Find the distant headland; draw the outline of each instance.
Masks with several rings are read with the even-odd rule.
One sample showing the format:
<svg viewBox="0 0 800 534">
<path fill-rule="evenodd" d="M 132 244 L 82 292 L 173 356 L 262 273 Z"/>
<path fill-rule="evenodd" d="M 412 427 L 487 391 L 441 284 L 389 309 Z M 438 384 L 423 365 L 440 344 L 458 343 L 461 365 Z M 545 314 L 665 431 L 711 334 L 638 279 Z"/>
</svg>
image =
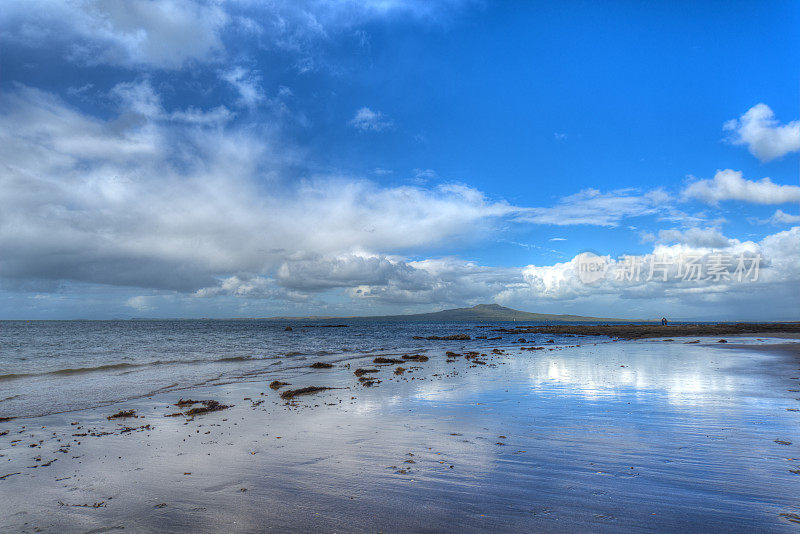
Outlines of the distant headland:
<svg viewBox="0 0 800 534">
<path fill-rule="evenodd" d="M 527 312 L 513 309 L 496 304 L 480 304 L 472 307 L 448 309 L 436 312 L 400 315 L 368 316 L 316 316 L 294 317 L 273 317 L 269 319 L 282 320 L 303 320 L 307 321 L 341 319 L 354 319 L 371 321 L 394 322 L 437 322 L 460 321 L 482 322 L 497 321 L 564 322 L 617 322 L 630 321 L 630 319 L 603 318 L 564 314 L 548 314 Z"/>
</svg>

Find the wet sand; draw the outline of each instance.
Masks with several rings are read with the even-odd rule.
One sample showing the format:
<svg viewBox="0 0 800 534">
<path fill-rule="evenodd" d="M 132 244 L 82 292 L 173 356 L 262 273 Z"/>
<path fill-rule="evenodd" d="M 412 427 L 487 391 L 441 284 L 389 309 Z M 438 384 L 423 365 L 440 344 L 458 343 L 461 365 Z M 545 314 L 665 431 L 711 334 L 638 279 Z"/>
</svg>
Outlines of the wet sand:
<svg viewBox="0 0 800 534">
<path fill-rule="evenodd" d="M 180 391 L 90 410 L 0 422 L 0 530 L 30 532 L 192 531 L 455 532 L 512 531 L 576 532 L 661 531 L 795 532 L 800 523 L 800 364 L 797 345 L 776 340 L 773 345 L 739 337 L 737 343 L 718 344 L 716 339 L 657 341 L 597 342 L 580 339 L 570 346 L 531 347 L 519 344 L 484 353 L 474 339 L 449 355 L 433 347 L 422 358 L 408 359 L 399 354 L 373 354 L 328 368 L 303 368 L 256 380 Z M 281 393 L 309 387 L 332 388 L 284 399 Z M 373 363 L 376 356 L 403 363 Z M 274 379 L 290 384 L 269 388 Z M 188 417 L 190 409 L 210 408 Z"/>
</svg>

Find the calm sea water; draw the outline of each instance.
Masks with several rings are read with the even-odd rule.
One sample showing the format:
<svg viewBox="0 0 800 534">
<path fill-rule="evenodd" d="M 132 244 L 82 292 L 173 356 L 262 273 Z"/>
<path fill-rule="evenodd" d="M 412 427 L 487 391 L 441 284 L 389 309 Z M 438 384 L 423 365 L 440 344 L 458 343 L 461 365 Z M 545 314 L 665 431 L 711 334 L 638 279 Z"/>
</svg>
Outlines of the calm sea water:
<svg viewBox="0 0 800 534">
<path fill-rule="evenodd" d="M 492 341 L 481 340 L 481 347 L 507 345 L 520 336 L 494 332 L 483 323 L 378 323 L 370 321 L 347 320 L 347 327 L 334 328 L 321 326 L 327 324 L 346 324 L 338 320 L 329 323 L 293 321 L 256 320 L 163 320 L 127 321 L 0 321 L 0 417 L 36 416 L 86 408 L 193 386 L 247 380 L 265 380 L 273 374 L 317 361 L 334 362 L 373 353 L 393 354 L 470 346 L 470 342 L 413 340 L 413 336 L 445 335 L 463 333 L 473 336 L 503 337 Z M 540 343 L 553 338 L 557 343 L 566 343 L 575 338 L 548 335 L 525 335 L 529 342 Z M 516 324 L 499 322 L 492 325 L 512 326 Z"/>
</svg>

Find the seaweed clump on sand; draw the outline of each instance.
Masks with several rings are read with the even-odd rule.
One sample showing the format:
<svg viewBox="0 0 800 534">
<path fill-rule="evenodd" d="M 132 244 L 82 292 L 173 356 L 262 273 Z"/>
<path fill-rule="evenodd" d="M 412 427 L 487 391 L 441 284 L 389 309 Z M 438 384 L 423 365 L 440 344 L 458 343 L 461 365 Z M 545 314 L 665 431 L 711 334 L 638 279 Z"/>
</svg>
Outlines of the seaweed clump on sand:
<svg viewBox="0 0 800 534">
<path fill-rule="evenodd" d="M 382 357 L 378 357 L 373 360 L 373 363 L 378 364 L 395 364 L 404 363 L 404 360 L 389 358 Z"/>
<path fill-rule="evenodd" d="M 331 368 L 334 366 L 333 365 L 329 363 L 319 362 L 315 362 L 309 367 L 316 369 L 326 369 Z"/>
<path fill-rule="evenodd" d="M 281 398 L 286 399 L 291 399 L 298 396 L 314 394 L 323 391 L 328 390 L 333 388 L 317 386 L 310 386 L 306 387 L 292 390 L 286 390 L 281 394 Z"/>
<path fill-rule="evenodd" d="M 276 380 L 269 384 L 269 387 L 274 390 L 278 390 L 279 389 L 283 386 L 290 385 L 290 383 L 289 383 Z"/>
<path fill-rule="evenodd" d="M 403 360 L 409 361 L 424 362 L 429 360 L 428 356 L 423 355 L 415 354 L 413 355 L 404 355 L 402 356 Z"/>
<path fill-rule="evenodd" d="M 406 370 L 406 368 L 402 367 L 397 367 L 394 372 L 395 375 L 402 375 Z"/>
<path fill-rule="evenodd" d="M 133 418 L 137 417 L 135 410 L 131 409 L 132 410 L 122 410 L 115 414 L 108 416 L 107 419 L 109 420 L 125 418 Z"/>
<path fill-rule="evenodd" d="M 196 415 L 218 411 L 230 408 L 230 405 L 224 405 L 215 400 L 206 400 L 201 402 L 203 406 L 192 408 L 185 413 L 186 417 L 192 417 Z"/>
<path fill-rule="evenodd" d="M 379 369 L 369 369 L 359 368 L 354 371 L 354 374 L 356 377 L 360 377 L 368 373 L 375 373 L 379 372 Z"/>
<path fill-rule="evenodd" d="M 182 397 L 176 404 L 175 402 L 175 406 L 181 407 L 190 406 L 203 402 L 203 401 L 189 399 L 185 399 L 185 401 Z"/>
</svg>

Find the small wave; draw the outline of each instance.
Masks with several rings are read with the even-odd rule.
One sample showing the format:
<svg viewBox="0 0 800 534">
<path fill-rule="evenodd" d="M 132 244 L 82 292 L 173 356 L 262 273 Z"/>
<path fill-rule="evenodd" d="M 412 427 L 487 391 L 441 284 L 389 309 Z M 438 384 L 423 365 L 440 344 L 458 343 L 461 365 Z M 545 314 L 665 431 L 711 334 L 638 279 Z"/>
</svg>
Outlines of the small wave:
<svg viewBox="0 0 800 534">
<path fill-rule="evenodd" d="M 259 359 L 263 358 L 255 358 L 248 356 L 234 356 L 232 357 L 225 357 L 214 360 L 195 360 L 198 361 L 211 361 L 226 362 L 243 361 L 247 361 Z"/>
<path fill-rule="evenodd" d="M 0 375 L 0 381 L 17 379 L 26 377 L 35 376 L 35 374 L 31 374 L 23 373 L 19 374 L 11 373 L 9 374 L 4 374 Z"/>
<path fill-rule="evenodd" d="M 0 374 L 0 381 L 5 381 L 42 376 L 67 376 L 106 371 L 125 370 L 129 370 L 125 374 L 129 373 L 138 368 L 164 365 L 228 363 L 261 360 L 270 360 L 275 358 L 274 356 L 263 358 L 256 358 L 248 356 L 227 356 L 227 357 L 204 359 L 180 360 L 158 360 L 140 363 L 127 363 L 125 362 L 86 367 L 68 368 L 60 369 L 38 373 L 18 373 Z"/>
<path fill-rule="evenodd" d="M 92 367 L 67 368 L 40 374 L 59 375 L 65 375 L 80 374 L 90 372 L 102 371 L 119 369 L 123 369 L 148 365 L 146 364 L 115 363 L 117 364 L 108 364 Z"/>
</svg>

